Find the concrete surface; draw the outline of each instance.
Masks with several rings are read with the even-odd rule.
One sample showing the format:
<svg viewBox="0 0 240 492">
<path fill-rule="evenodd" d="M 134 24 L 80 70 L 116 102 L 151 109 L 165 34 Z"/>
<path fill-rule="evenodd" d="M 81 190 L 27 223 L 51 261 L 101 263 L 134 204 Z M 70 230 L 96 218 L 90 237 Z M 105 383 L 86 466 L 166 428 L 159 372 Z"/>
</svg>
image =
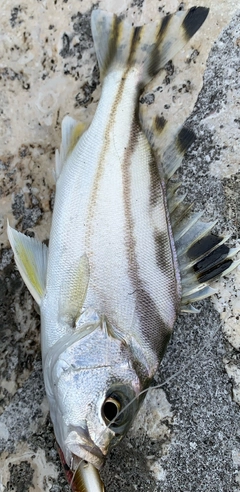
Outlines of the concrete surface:
<svg viewBox="0 0 240 492">
<path fill-rule="evenodd" d="M 0 492 L 69 491 L 58 459 L 42 380 L 39 338 L 39 318 L 32 299 L 15 268 L 6 235 L 6 219 L 20 230 L 44 240 L 48 239 L 54 198 L 54 150 L 60 143 L 60 126 L 63 116 L 67 113 L 82 121 L 90 121 L 100 96 L 99 78 L 89 25 L 92 2 L 85 0 L 46 0 L 17 3 L 13 0 L 6 0 L 1 8 L 0 31 L 0 220 L 1 249 L 0 264 L 0 353 Z M 161 388 L 151 390 L 132 429 L 120 446 L 111 452 L 102 474 L 108 492 L 120 491 L 133 492 L 181 491 L 236 492 L 240 490 L 240 369 L 239 360 L 240 338 L 240 268 L 229 277 L 215 283 L 219 293 L 211 300 L 200 303 L 201 314 L 179 316 L 172 340 L 156 378 L 156 384 L 162 384 Z M 194 201 L 196 210 L 205 208 L 207 220 L 219 219 L 215 232 L 232 233 L 232 245 L 239 244 L 240 220 L 240 78 L 240 14 L 238 2 L 228 0 L 217 2 L 204 0 L 196 4 L 210 7 L 210 15 L 204 26 L 190 43 L 148 87 L 141 99 L 141 110 L 145 122 L 157 113 L 181 124 L 188 118 L 188 124 L 197 133 L 197 140 L 185 159 L 181 175 L 190 200 Z M 125 13 L 133 22 L 142 23 L 182 7 L 187 8 L 195 2 L 145 0 L 135 1 L 103 0 L 93 5 L 118 13 Z"/>
</svg>

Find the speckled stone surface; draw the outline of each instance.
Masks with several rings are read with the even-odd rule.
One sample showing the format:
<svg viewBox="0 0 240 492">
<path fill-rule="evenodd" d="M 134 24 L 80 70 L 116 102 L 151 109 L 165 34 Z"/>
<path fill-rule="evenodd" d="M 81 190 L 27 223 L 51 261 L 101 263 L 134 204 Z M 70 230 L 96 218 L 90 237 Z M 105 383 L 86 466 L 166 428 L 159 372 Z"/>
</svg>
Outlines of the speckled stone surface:
<svg viewBox="0 0 240 492">
<path fill-rule="evenodd" d="M 60 126 L 63 116 L 68 113 L 80 121 L 91 121 L 100 95 L 99 75 L 92 41 L 89 21 L 93 3 L 86 0 L 33 0 L 16 4 L 14 0 L 6 0 L 1 8 L 0 33 L 0 232 L 1 239 L 0 270 L 0 492 L 14 492 L 69 491 L 57 455 L 42 378 L 40 346 L 40 321 L 33 301 L 16 270 L 6 235 L 6 219 L 18 229 L 41 240 L 48 240 L 54 199 L 54 151 L 60 144 Z M 240 267 L 231 276 L 216 282 L 217 296 L 199 304 L 201 311 L 198 315 L 180 317 L 155 382 L 162 387 L 150 390 L 142 409 L 127 437 L 110 455 L 102 472 L 107 491 L 182 492 L 236 492 L 240 490 L 240 366 L 239 361 L 240 339 Z M 141 114 L 146 123 L 156 114 L 162 114 L 174 124 L 181 124 L 188 118 L 188 125 L 196 131 L 197 139 L 187 156 L 180 174 L 190 201 L 194 201 L 196 210 L 205 208 L 207 220 L 219 219 L 215 232 L 232 235 L 232 245 L 239 245 L 240 223 L 240 15 L 238 1 L 203 1 L 198 4 L 210 7 L 210 15 L 204 26 L 189 44 L 146 89 L 141 99 Z M 135 1 L 103 0 L 93 5 L 118 13 L 125 13 L 132 22 L 144 23 L 177 9 L 192 6 L 194 2 L 146 0 Z"/>
</svg>

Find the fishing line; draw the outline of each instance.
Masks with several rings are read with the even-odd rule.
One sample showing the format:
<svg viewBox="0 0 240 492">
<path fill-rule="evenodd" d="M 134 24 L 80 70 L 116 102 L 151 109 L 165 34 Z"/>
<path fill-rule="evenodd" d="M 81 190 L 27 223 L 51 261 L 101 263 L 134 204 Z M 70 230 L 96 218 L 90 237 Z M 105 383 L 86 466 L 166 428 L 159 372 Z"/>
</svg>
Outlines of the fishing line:
<svg viewBox="0 0 240 492">
<path fill-rule="evenodd" d="M 220 326 L 217 326 L 212 332 L 209 336 L 207 340 L 191 359 L 190 361 L 185 364 L 176 372 L 161 383 L 154 386 L 150 386 L 150 387 L 143 390 L 136 396 L 118 413 L 114 419 L 112 419 L 106 427 L 100 434 L 98 439 L 95 444 L 96 446 L 106 431 L 111 425 L 115 423 L 115 422 L 123 412 L 133 404 L 133 402 L 137 400 L 141 396 L 152 390 L 160 389 L 175 378 L 180 374 L 187 368 L 191 366 L 195 361 L 201 355 L 205 349 L 209 348 L 210 350 L 210 345 L 212 341 L 216 335 L 219 331 Z M 81 464 L 85 460 L 80 460 L 76 469 L 73 473 L 73 476 L 70 485 L 71 488 L 74 482 L 74 478 Z M 90 449 L 93 449 L 93 445 Z"/>
</svg>

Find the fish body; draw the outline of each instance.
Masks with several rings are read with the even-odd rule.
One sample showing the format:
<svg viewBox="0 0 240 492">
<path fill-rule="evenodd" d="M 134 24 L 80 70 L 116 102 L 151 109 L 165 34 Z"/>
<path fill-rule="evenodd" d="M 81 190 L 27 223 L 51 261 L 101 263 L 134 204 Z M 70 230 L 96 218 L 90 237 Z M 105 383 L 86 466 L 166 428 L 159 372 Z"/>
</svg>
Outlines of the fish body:
<svg viewBox="0 0 240 492">
<path fill-rule="evenodd" d="M 87 380 L 94 401 L 98 400 L 99 408 L 93 410 L 91 425 L 96 429 L 94 420 L 99 413 L 106 396 L 106 386 L 129 383 L 129 400 L 138 395 L 155 373 L 164 349 L 170 336 L 180 299 L 179 286 L 174 265 L 172 235 L 166 209 L 164 193 L 159 179 L 154 179 L 157 175 L 157 165 L 146 137 L 140 127 L 135 114 L 139 95 L 138 83 L 139 74 L 134 72 L 124 78 L 124 71 L 112 72 L 104 79 L 101 100 L 90 128 L 86 131 L 66 161 L 57 182 L 55 203 L 49 249 L 46 293 L 41 306 L 43 360 L 47 359 L 45 378 L 56 376 L 48 352 L 62 336 L 70 336 L 76 320 L 67 304 L 67 293 L 73 277 L 85 258 L 88 263 L 83 271 L 82 283 L 87 284 L 86 295 L 82 308 L 85 323 L 89 324 L 99 318 L 99 324 L 90 334 L 75 342 L 74 346 L 62 353 L 61 357 L 78 367 L 77 359 L 86 354 L 85 371 L 79 371 L 78 378 L 73 379 L 77 386 L 70 388 L 72 393 L 67 411 L 68 419 L 84 389 Z M 110 429 L 105 429 L 100 447 L 105 456 L 108 448 Z M 160 243 L 164 244 L 164 271 L 161 267 Z M 81 411 L 85 416 L 89 401 L 81 399 Z M 100 380 L 103 384 L 102 398 L 96 398 L 100 390 Z M 56 418 L 55 433 L 58 423 L 62 420 Z M 91 440 L 95 443 L 95 435 L 90 434 Z M 96 380 L 91 366 L 95 366 Z M 53 396 L 53 409 L 57 403 Z M 138 363 L 137 373 L 133 367 Z M 55 308 L 61 299 L 59 309 Z M 105 424 L 100 427 L 102 433 Z M 119 381 L 115 378 L 118 372 Z"/>
<path fill-rule="evenodd" d="M 233 252 L 225 245 L 225 238 L 217 238 L 209 233 L 213 224 L 206 224 L 200 221 L 200 215 L 191 215 L 188 208 L 176 194 L 177 186 L 171 183 L 171 177 L 180 164 L 184 153 L 194 139 L 190 130 L 182 129 L 168 139 L 168 126 L 163 118 L 157 117 L 149 134 L 144 133 L 138 114 L 138 101 L 142 89 L 160 69 L 191 37 L 205 20 L 209 9 L 198 7 L 185 12 L 180 11 L 148 26 L 133 27 L 114 15 L 97 10 L 92 12 L 92 31 L 103 83 L 101 97 L 91 124 L 88 128 L 66 116 L 62 126 L 62 146 L 56 157 L 56 196 L 48 252 L 45 246 L 9 228 L 9 237 L 19 269 L 28 287 L 40 306 L 42 351 L 44 378 L 56 438 L 68 466 L 74 471 L 82 458 L 100 469 L 110 447 L 118 442 L 128 430 L 142 402 L 142 391 L 149 386 L 160 362 L 172 332 L 177 313 L 181 310 L 193 310 L 190 302 L 209 296 L 214 291 L 207 285 L 212 278 L 234 268 L 237 263 L 232 261 Z"/>
<path fill-rule="evenodd" d="M 65 303 L 65 291 L 85 255 L 89 264 L 89 276 L 84 309 L 93 308 L 100 315 L 104 315 L 110 324 L 117 329 L 123 338 L 128 338 L 130 333 L 141 345 L 149 344 L 151 352 L 149 363 L 149 371 L 151 376 L 158 365 L 159 353 L 164 333 L 168 334 L 171 329 L 180 300 L 180 288 L 177 281 L 178 277 L 172 256 L 175 255 L 170 224 L 168 218 L 164 193 L 160 180 L 155 178 L 157 174 L 157 166 L 146 137 L 135 119 L 135 112 L 138 98 L 137 83 L 137 75 L 122 83 L 123 73 L 113 72 L 104 82 L 101 100 L 90 128 L 85 132 L 66 162 L 56 185 L 56 200 L 53 217 L 49 251 L 46 293 L 41 308 L 44 333 L 45 353 L 59 338 L 59 334 L 64 335 L 68 330 L 69 323 L 63 324 L 58 311 L 53 308 L 60 299 Z M 164 243 L 163 268 L 161 268 L 160 242 Z M 49 310 L 51 314 L 52 329 L 49 329 Z M 151 356 L 156 348 L 156 357 Z"/>
</svg>

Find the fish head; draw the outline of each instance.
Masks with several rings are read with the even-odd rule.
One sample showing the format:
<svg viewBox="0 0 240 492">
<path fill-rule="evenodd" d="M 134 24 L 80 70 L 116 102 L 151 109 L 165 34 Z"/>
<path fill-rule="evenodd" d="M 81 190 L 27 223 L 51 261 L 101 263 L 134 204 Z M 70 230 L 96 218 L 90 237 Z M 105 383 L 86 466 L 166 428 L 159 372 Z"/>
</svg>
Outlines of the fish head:
<svg viewBox="0 0 240 492">
<path fill-rule="evenodd" d="M 67 465 L 72 469 L 76 469 L 80 461 L 84 460 L 92 464 L 99 469 L 103 464 L 110 448 L 118 443 L 129 429 L 142 400 L 140 394 L 142 387 L 142 375 L 139 370 L 140 362 L 135 360 L 131 348 L 121 336 L 115 336 L 114 330 L 104 321 L 93 328 L 83 330 L 74 334 L 65 340 L 61 350 L 59 341 L 45 365 L 45 383 L 56 440 L 62 451 Z"/>
</svg>

